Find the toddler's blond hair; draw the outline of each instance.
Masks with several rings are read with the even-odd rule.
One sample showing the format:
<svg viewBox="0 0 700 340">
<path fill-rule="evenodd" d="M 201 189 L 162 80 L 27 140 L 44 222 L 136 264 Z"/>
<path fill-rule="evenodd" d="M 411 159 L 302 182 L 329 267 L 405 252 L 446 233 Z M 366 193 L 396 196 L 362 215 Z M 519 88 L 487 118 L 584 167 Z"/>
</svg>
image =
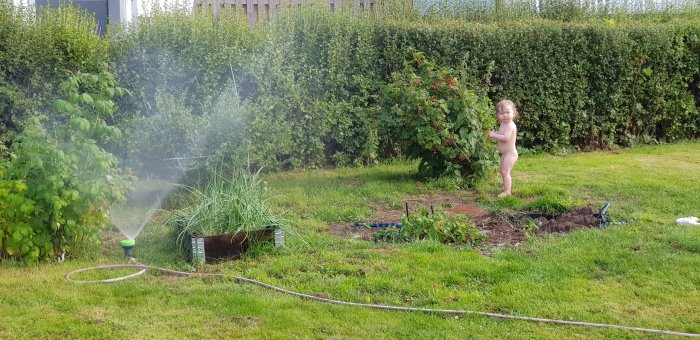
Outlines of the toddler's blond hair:
<svg viewBox="0 0 700 340">
<path fill-rule="evenodd" d="M 512 101 L 510 100 L 505 99 L 500 101 L 496 104 L 496 114 L 504 108 L 504 107 L 509 106 L 513 108 L 514 114 L 514 118 L 517 117 L 518 117 L 518 112 L 516 107 Z"/>
</svg>

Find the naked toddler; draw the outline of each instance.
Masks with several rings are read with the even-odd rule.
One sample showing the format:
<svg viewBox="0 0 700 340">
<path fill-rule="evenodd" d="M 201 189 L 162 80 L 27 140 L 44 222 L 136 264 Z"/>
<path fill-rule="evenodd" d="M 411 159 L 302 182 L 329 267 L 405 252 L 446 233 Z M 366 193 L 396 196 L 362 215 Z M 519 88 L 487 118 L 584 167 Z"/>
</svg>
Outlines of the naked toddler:
<svg viewBox="0 0 700 340">
<path fill-rule="evenodd" d="M 503 191 L 497 196 L 500 197 L 511 195 L 512 186 L 511 171 L 518 158 L 518 153 L 516 147 L 517 128 L 513 120 L 517 115 L 517 111 L 512 101 L 508 100 L 502 100 L 496 104 L 496 116 L 500 123 L 499 132 L 489 131 L 487 136 L 497 141 L 500 158 L 500 171 L 503 181 Z"/>
</svg>

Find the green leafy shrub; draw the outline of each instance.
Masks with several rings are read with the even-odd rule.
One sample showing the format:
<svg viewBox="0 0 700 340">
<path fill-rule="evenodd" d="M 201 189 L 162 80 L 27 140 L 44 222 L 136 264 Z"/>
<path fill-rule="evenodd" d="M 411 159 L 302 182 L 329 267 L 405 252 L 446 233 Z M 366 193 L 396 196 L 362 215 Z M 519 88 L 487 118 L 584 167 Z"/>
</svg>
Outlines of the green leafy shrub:
<svg viewBox="0 0 700 340">
<path fill-rule="evenodd" d="M 255 90 L 255 85 L 248 80 L 248 73 L 242 70 L 244 61 L 248 59 L 255 60 L 249 54 L 268 42 L 266 30 L 249 31 L 246 21 L 223 12 L 216 19 L 207 11 L 195 14 L 184 11 L 158 12 L 139 18 L 138 29 L 129 29 L 115 26 L 111 27 L 108 39 L 111 59 L 114 63 L 115 75 L 119 78 L 122 85 L 134 93 L 133 100 L 126 100 L 118 104 L 127 111 L 118 113 L 125 116 L 138 115 L 150 116 L 156 112 L 162 98 L 177 98 L 177 103 L 193 113 L 196 118 L 207 112 L 215 102 L 222 88 L 226 87 L 234 71 L 244 97 L 247 98 L 250 92 Z"/>
<path fill-rule="evenodd" d="M 431 214 L 427 209 L 420 209 L 411 215 L 410 219 L 405 217 L 402 220 L 403 226 L 401 229 L 402 234 L 412 237 L 414 239 L 421 240 L 425 239 L 438 241 L 443 243 L 464 244 L 475 246 L 487 239 L 485 235 L 479 233 L 475 225 L 465 216 L 456 214 L 446 214 L 440 211 Z"/>
<path fill-rule="evenodd" d="M 389 228 L 380 231 L 374 234 L 373 238 L 375 242 L 407 242 L 417 240 L 431 240 L 443 243 L 452 244 L 465 244 L 471 246 L 476 246 L 482 243 L 486 239 L 486 235 L 480 234 L 476 226 L 463 215 L 449 214 L 439 211 L 432 213 L 423 208 L 417 211 L 408 218 L 402 218 L 402 228 Z"/>
<path fill-rule="evenodd" d="M 303 11 L 297 14 L 282 17 L 277 25 L 271 28 L 272 33 L 268 46 L 255 54 L 254 62 L 244 68 L 256 86 L 249 99 L 251 111 L 249 123 L 251 142 L 251 154 L 255 163 L 263 165 L 270 170 L 304 167 L 319 167 L 325 165 L 372 164 L 379 159 L 379 145 L 376 131 L 377 123 L 373 116 L 373 105 L 383 72 L 382 65 L 377 63 L 378 54 L 375 49 L 372 23 L 357 17 L 331 15 L 326 11 Z"/>
<path fill-rule="evenodd" d="M 169 95 L 162 95 L 157 98 L 153 111 L 148 115 L 133 117 L 123 120 L 120 125 L 124 130 L 124 140 L 119 146 L 115 146 L 115 153 L 120 154 L 126 165 L 135 170 L 138 177 L 154 177 L 176 181 L 192 166 L 192 157 L 204 155 L 202 148 L 205 144 L 206 133 L 204 133 L 208 120 L 208 116 L 200 117 L 196 116 L 179 100 Z"/>
<path fill-rule="evenodd" d="M 400 143 L 408 156 L 420 159 L 420 172 L 424 175 L 434 177 L 442 175 L 459 176 L 472 180 L 480 178 L 496 164 L 495 150 L 486 137 L 486 131 L 495 125 L 495 119 L 490 101 L 487 97 L 478 95 L 475 91 L 469 89 L 457 76 L 454 71 L 448 68 L 440 68 L 421 53 L 415 53 L 409 62 L 405 62 L 403 71 L 392 74 L 393 81 L 382 91 L 379 104 L 382 109 L 382 121 L 388 126 L 386 133 L 391 134 Z"/>
<path fill-rule="evenodd" d="M 140 21 L 138 31 L 112 30 L 109 39 L 116 72 L 123 85 L 135 92 L 133 99 L 119 105 L 132 111 L 119 114 L 140 118 L 123 120 L 125 133 L 143 117 L 163 114 L 162 109 L 169 106 L 186 112 L 196 121 L 205 120 L 216 107 L 220 95 L 234 76 L 245 113 L 242 123 L 244 149 L 226 140 L 226 157 L 233 157 L 235 152 L 248 152 L 253 163 L 268 170 L 323 166 L 329 164 L 374 164 L 380 157 L 380 142 L 371 108 L 384 72 L 376 47 L 373 22 L 352 16 L 333 15 L 325 9 L 317 12 L 295 11 L 280 16 L 277 24 L 251 31 L 239 17 L 223 12 L 215 19 L 208 14 L 158 14 Z M 184 134 L 208 135 L 210 131 L 199 126 L 192 126 L 193 131 Z M 164 105 L 163 99 L 176 101 L 173 105 Z"/>
<path fill-rule="evenodd" d="M 55 101 L 53 115 L 58 120 L 41 122 L 36 117 L 13 142 L 9 159 L 4 160 L 4 171 L 0 172 L 0 198 L 4 209 L 0 209 L 0 258 L 15 257 L 28 260 L 45 259 L 71 252 L 71 246 L 96 241 L 97 233 L 108 224 L 108 214 L 111 204 L 124 200 L 124 194 L 128 187 L 127 178 L 118 171 L 116 159 L 99 145 L 120 138 L 120 131 L 104 121 L 116 110 L 112 98 L 125 94 L 124 90 L 115 85 L 115 80 L 109 72 L 105 71 L 99 74 L 78 73 L 71 76 L 60 85 L 65 97 Z"/>
<path fill-rule="evenodd" d="M 20 125 L 25 122 L 31 111 L 32 103 L 27 97 L 25 93 L 20 88 L 5 81 L 0 72 L 0 143 L 9 145 L 11 142 L 21 130 Z"/>
<path fill-rule="evenodd" d="M 382 242 L 387 243 L 399 243 L 412 242 L 414 239 L 401 233 L 401 229 L 394 227 L 388 227 L 375 232 L 372 236 L 373 241 L 378 243 Z"/>
</svg>

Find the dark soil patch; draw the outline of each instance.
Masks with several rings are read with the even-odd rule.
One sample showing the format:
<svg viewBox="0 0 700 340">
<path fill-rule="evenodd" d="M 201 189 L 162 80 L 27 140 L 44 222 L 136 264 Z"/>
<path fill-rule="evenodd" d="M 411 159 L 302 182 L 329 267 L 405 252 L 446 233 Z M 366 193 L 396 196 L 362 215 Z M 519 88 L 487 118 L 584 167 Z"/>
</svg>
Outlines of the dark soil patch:
<svg viewBox="0 0 700 340">
<path fill-rule="evenodd" d="M 510 248 L 517 247 L 524 241 L 528 234 L 557 233 L 569 232 L 576 229 L 598 227 L 602 221 L 597 215 L 598 211 L 590 207 L 577 207 L 566 213 L 556 216 L 535 212 L 523 213 L 507 216 L 492 214 L 488 214 L 475 204 L 473 197 L 456 195 L 442 195 L 431 197 L 419 197 L 408 200 L 409 208 L 409 213 L 420 207 L 424 207 L 429 209 L 430 205 L 439 206 L 449 213 L 468 215 L 482 234 L 487 234 L 485 248 Z M 365 226 L 357 227 L 353 222 L 330 225 L 330 232 L 339 237 L 348 239 L 365 240 L 372 240 L 373 233 L 386 228 Z M 405 210 L 386 210 L 374 205 L 375 212 L 369 222 L 376 223 L 398 223 L 405 214 Z"/>
<path fill-rule="evenodd" d="M 274 239 L 274 230 L 270 229 L 247 232 L 240 232 L 233 234 L 225 234 L 203 237 L 206 263 L 214 263 L 223 260 L 232 260 L 240 258 L 247 250 L 253 240 L 269 240 L 271 243 Z"/>
<path fill-rule="evenodd" d="M 388 209 L 381 203 L 373 203 L 370 208 L 375 212 L 369 220 L 365 221 L 357 221 L 353 223 L 343 223 L 333 224 L 329 226 L 331 234 L 347 239 L 368 240 L 372 240 L 372 235 L 376 232 L 386 227 L 371 227 L 367 226 L 357 227 L 355 223 L 399 223 L 406 214 L 406 209 L 405 204 L 402 209 Z M 429 210 L 431 206 L 435 209 L 441 209 L 450 212 L 461 213 L 473 216 L 480 216 L 486 213 L 474 204 L 475 199 L 471 195 L 460 193 L 455 194 L 444 194 L 432 196 L 424 195 L 419 195 L 405 200 L 404 202 L 408 204 L 409 215 L 419 209 L 423 208 Z"/>
<path fill-rule="evenodd" d="M 568 232 L 575 229 L 597 227 L 601 224 L 601 220 L 597 215 L 597 211 L 590 207 L 577 207 L 566 213 L 562 214 L 559 216 L 548 220 L 540 218 L 537 222 L 541 222 L 540 230 L 546 232 Z"/>
<path fill-rule="evenodd" d="M 527 237 L 523 227 L 517 223 L 503 216 L 491 214 L 490 215 L 480 216 L 472 218 L 472 220 L 482 234 L 486 234 L 487 238 L 485 242 L 486 246 L 501 248 L 506 248 L 517 247 Z"/>
</svg>

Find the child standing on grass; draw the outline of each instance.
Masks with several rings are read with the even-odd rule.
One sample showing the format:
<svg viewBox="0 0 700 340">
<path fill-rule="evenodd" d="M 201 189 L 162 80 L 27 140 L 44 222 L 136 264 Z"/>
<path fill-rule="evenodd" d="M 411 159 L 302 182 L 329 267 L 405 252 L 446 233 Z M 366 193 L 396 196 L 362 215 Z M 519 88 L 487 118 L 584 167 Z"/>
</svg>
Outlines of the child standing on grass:
<svg viewBox="0 0 700 340">
<path fill-rule="evenodd" d="M 515 145 L 516 141 L 517 129 L 513 120 L 517 115 L 517 111 L 512 101 L 508 100 L 500 100 L 496 106 L 496 117 L 500 123 L 499 132 L 489 131 L 487 136 L 497 141 L 500 158 L 500 171 L 503 181 L 503 190 L 497 197 L 503 197 L 511 194 L 512 181 L 511 178 L 511 171 L 518 158 L 518 153 Z"/>
</svg>

